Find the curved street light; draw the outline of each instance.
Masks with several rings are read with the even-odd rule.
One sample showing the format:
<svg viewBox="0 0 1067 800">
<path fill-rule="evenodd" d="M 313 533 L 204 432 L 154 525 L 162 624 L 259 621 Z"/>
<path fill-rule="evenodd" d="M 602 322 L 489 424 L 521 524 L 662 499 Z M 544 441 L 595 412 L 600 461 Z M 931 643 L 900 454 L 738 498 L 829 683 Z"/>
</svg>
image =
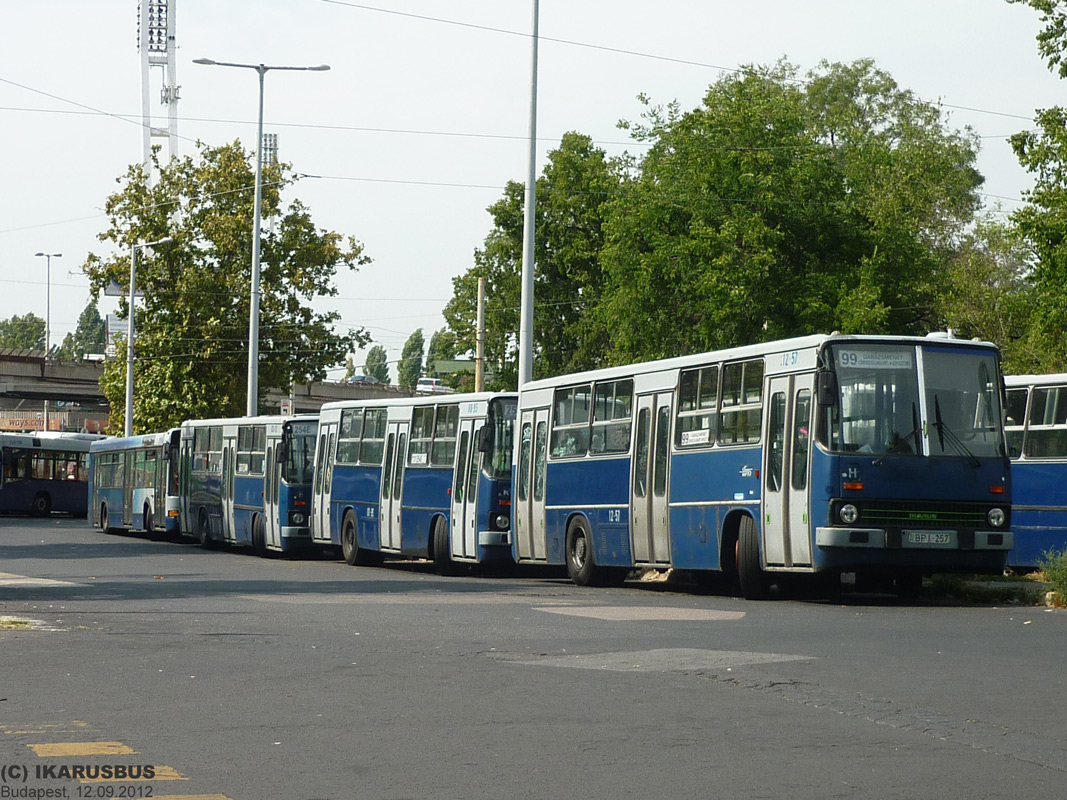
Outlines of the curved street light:
<svg viewBox="0 0 1067 800">
<path fill-rule="evenodd" d="M 216 61 L 208 58 L 197 58 L 192 63 L 203 65 L 254 69 L 259 75 L 259 92 L 254 205 L 249 333 L 249 353 L 246 416 L 254 416 L 258 414 L 259 311 L 260 307 L 260 252 L 262 188 L 262 161 L 264 77 L 267 72 L 273 70 L 298 71 L 326 71 L 331 68 L 325 64 L 313 66 L 283 66 Z"/>
</svg>

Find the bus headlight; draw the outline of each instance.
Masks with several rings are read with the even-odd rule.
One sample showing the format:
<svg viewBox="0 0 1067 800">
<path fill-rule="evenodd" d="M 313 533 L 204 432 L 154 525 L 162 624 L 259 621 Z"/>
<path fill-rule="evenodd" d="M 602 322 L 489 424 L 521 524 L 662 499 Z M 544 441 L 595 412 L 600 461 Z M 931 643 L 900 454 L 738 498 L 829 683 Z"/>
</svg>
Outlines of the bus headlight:
<svg viewBox="0 0 1067 800">
<path fill-rule="evenodd" d="M 856 506 L 852 504 L 845 504 L 839 508 L 839 517 L 842 523 L 849 525 L 853 524 L 859 519 L 859 512 Z"/>
<path fill-rule="evenodd" d="M 510 526 L 510 518 L 508 514 L 502 513 L 496 513 L 491 518 L 493 529 L 503 531 L 508 530 Z"/>
<path fill-rule="evenodd" d="M 993 507 L 987 514 L 987 519 L 990 525 L 994 527 L 1001 527 L 1005 524 L 1006 516 L 1004 510 L 998 507 Z"/>
<path fill-rule="evenodd" d="M 302 512 L 296 511 L 292 511 L 289 515 L 290 524 L 296 526 L 303 526 L 306 522 L 306 515 Z"/>
</svg>

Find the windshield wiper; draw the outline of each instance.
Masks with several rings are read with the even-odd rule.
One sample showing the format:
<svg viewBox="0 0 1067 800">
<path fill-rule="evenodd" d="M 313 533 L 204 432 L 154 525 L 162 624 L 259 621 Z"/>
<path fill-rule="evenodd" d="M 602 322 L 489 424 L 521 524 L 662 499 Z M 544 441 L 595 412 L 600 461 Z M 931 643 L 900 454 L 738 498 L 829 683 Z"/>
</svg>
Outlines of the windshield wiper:
<svg viewBox="0 0 1067 800">
<path fill-rule="evenodd" d="M 884 453 L 872 462 L 872 466 L 877 466 L 881 464 L 888 455 L 903 451 L 910 441 L 917 438 L 921 431 L 915 404 L 912 402 L 912 415 L 913 427 L 910 433 L 897 441 Z"/>
<path fill-rule="evenodd" d="M 938 433 L 938 440 L 940 448 L 944 452 L 944 444 L 946 439 L 952 444 L 959 453 L 967 456 L 968 460 L 976 469 L 980 467 L 980 462 L 977 458 L 957 435 L 945 424 L 942 417 L 937 394 L 934 395 L 935 405 L 935 427 Z"/>
</svg>

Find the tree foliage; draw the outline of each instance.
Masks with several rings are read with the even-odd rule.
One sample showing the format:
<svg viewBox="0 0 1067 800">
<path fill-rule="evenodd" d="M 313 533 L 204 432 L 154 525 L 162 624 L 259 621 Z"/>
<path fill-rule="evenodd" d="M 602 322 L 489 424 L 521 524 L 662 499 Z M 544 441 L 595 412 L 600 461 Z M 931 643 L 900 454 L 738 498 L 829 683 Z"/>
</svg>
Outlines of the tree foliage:
<svg viewBox="0 0 1067 800">
<path fill-rule="evenodd" d="M 421 327 L 412 333 L 403 346 L 400 360 L 397 367 L 398 385 L 402 388 L 410 390 L 414 388 L 419 378 L 422 374 L 425 343 L 423 332 Z"/>
<path fill-rule="evenodd" d="M 89 302 L 81 313 L 75 331 L 66 335 L 61 346 L 56 351 L 56 358 L 71 361 L 80 361 L 88 354 L 104 354 L 107 346 L 107 326 L 105 320 L 101 317 L 96 302 Z"/>
<path fill-rule="evenodd" d="M 131 167 L 119 181 L 121 189 L 106 200 L 109 227 L 97 237 L 118 251 L 108 256 L 90 254 L 84 266 L 94 297 L 112 280 L 129 283 L 130 254 L 133 244 L 172 237 L 173 241 L 137 251 L 136 284 L 144 293 L 144 303 L 136 311 L 135 431 L 166 429 L 184 419 L 243 415 L 246 404 L 254 167 L 250 154 L 237 142 L 219 147 L 203 147 L 197 155 L 163 165 L 154 183 L 140 164 Z M 326 368 L 342 363 L 345 355 L 368 340 L 363 330 L 336 333 L 337 312 L 317 313 L 309 305 L 314 297 L 336 295 L 333 278 L 339 268 L 354 269 L 368 262 L 359 243 L 340 234 L 316 228 L 306 207 L 295 199 L 282 206 L 281 189 L 293 181 L 288 166 L 280 165 L 264 172 L 263 215 L 277 220 L 262 239 L 258 390 L 287 389 L 291 383 L 323 379 Z M 111 427 L 121 429 L 126 365 L 118 360 L 108 363 L 100 385 L 111 404 Z M 121 300 L 119 314 L 128 314 L 127 301 Z"/>
<path fill-rule="evenodd" d="M 388 362 L 386 349 L 380 345 L 374 345 L 367 351 L 364 369 L 364 374 L 372 377 L 384 384 L 389 384 L 390 382 Z"/>
<path fill-rule="evenodd" d="M 1008 0 L 1009 3 L 1028 5 L 1040 13 L 1043 27 L 1036 37 L 1040 54 L 1045 58 L 1049 69 L 1058 73 L 1061 78 L 1067 77 L 1067 11 L 1062 0 Z"/>
<path fill-rule="evenodd" d="M 0 320 L 0 347 L 17 349 L 40 350 L 45 349 L 46 331 L 46 321 L 31 312 L 24 315 L 15 315 L 6 320 Z"/>
</svg>

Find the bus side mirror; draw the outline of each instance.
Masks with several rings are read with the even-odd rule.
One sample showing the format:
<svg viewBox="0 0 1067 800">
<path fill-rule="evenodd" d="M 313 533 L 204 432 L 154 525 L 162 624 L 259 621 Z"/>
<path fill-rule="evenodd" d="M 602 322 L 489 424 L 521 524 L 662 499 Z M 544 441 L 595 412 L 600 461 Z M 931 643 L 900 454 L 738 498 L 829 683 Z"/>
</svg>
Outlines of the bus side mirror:
<svg viewBox="0 0 1067 800">
<path fill-rule="evenodd" d="M 494 442 L 493 441 L 492 427 L 485 425 L 477 433 L 478 440 L 477 445 L 478 451 L 482 453 L 489 453 L 492 451 Z"/>
<path fill-rule="evenodd" d="M 822 370 L 817 373 L 816 380 L 816 390 L 817 404 L 821 407 L 826 407 L 836 405 L 838 394 L 838 386 L 836 374 L 827 370 Z"/>
<path fill-rule="evenodd" d="M 287 440 L 284 439 L 277 445 L 276 456 L 278 463 L 284 463 L 288 461 L 288 454 L 289 444 Z"/>
</svg>

